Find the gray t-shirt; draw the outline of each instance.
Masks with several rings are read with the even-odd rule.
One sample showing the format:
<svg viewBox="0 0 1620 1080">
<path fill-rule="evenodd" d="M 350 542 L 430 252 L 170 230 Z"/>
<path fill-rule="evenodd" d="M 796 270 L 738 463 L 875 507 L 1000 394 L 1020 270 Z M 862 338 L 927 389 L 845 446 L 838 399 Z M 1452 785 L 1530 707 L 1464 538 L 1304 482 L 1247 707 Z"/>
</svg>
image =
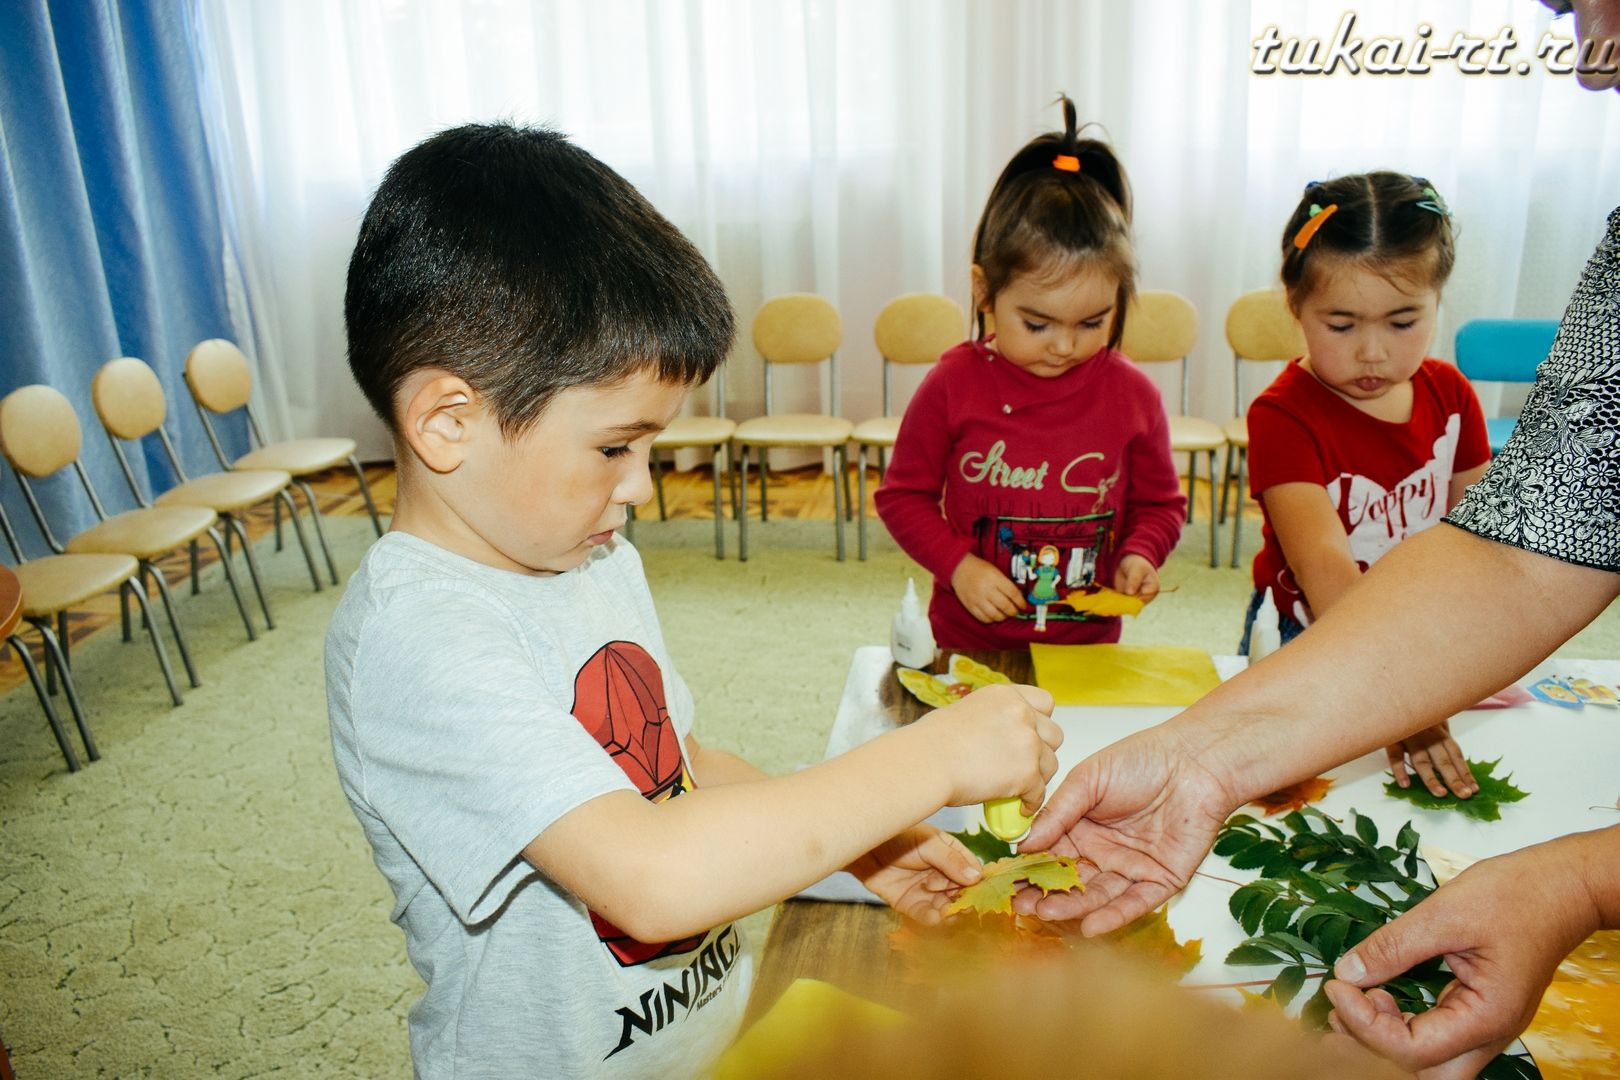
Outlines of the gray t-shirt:
<svg viewBox="0 0 1620 1080">
<path fill-rule="evenodd" d="M 409 958 L 428 986 L 409 1014 L 412 1053 L 418 1077 L 685 1077 L 705 1070 L 736 1033 L 753 974 L 742 936 L 729 924 L 685 941 L 648 946 L 628 938 L 520 857 L 521 850 L 561 815 L 603 793 L 630 789 L 658 802 L 694 787 L 682 744 L 692 722 L 692 697 L 667 656 L 637 552 L 617 538 L 568 573 L 538 578 L 486 567 L 407 534 L 390 532 L 374 545 L 351 580 L 327 635 L 326 672 L 333 749 L 340 782 L 397 900 L 391 917 L 404 930 Z"/>
<path fill-rule="evenodd" d="M 1511 438 L 1482 479 L 1472 486 L 1445 520 L 1480 536 L 1569 562 L 1611 571 L 1620 571 L 1620 212 L 1618 208 L 1609 218 L 1606 234 L 1589 262 L 1562 319 L 1551 352 L 1538 368 L 1536 381 Z"/>
</svg>

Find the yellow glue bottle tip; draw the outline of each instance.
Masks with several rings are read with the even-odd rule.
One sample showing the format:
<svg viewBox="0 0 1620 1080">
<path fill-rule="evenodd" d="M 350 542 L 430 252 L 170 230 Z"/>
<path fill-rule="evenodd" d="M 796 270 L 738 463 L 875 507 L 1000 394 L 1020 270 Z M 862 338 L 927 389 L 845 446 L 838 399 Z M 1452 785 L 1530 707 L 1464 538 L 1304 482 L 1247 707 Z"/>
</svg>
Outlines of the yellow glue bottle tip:
<svg viewBox="0 0 1620 1080">
<path fill-rule="evenodd" d="M 988 801 L 982 805 L 986 824 L 990 832 L 1000 839 L 1009 843 L 1024 835 L 1029 829 L 1033 819 L 1022 814 L 1020 798 L 1011 797 Z"/>
</svg>

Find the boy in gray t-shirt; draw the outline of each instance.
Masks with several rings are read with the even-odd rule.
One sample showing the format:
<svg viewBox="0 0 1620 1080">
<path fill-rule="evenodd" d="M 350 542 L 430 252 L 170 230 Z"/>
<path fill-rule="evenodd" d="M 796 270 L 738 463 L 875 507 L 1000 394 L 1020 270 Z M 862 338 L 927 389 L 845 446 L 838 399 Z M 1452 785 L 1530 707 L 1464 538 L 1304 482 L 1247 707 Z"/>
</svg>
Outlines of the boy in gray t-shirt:
<svg viewBox="0 0 1620 1080">
<path fill-rule="evenodd" d="M 978 879 L 977 860 L 950 836 L 917 823 L 941 806 L 1018 794 L 1033 812 L 1056 765 L 1050 696 L 1031 687 L 991 688 L 835 760 L 779 780 L 692 738 L 692 697 L 669 661 L 636 551 L 615 535 L 629 507 L 650 498 L 650 443 L 730 350 L 734 323 L 721 286 L 698 252 L 619 175 L 554 133 L 501 125 L 469 125 L 435 135 L 394 162 L 368 209 L 350 266 L 345 309 L 352 372 L 394 435 L 399 485 L 392 528 L 356 572 L 327 636 L 327 684 L 334 753 L 341 783 L 396 899 L 393 915 L 427 990 L 409 1014 L 413 1059 L 419 1077 L 691 1076 L 706 1068 L 734 1035 L 748 993 L 752 965 L 731 922 L 843 867 L 908 916 L 936 922 L 953 888 Z"/>
</svg>

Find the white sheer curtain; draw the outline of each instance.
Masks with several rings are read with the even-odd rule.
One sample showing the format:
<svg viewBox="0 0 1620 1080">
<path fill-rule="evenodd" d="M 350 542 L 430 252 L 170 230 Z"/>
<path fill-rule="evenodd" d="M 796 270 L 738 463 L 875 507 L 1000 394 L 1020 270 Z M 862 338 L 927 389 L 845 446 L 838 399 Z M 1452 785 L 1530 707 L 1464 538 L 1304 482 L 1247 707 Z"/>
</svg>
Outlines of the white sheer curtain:
<svg viewBox="0 0 1620 1080">
<path fill-rule="evenodd" d="M 266 410 L 279 434 L 355 433 L 366 457 L 386 457 L 388 442 L 347 378 L 341 316 L 345 265 L 366 200 L 391 159 L 430 132 L 461 121 L 503 118 L 556 125 L 625 175 L 696 241 L 726 282 L 744 329 L 728 375 L 727 412 L 740 419 L 763 412 L 762 379 L 746 333 L 753 310 L 776 292 L 816 291 L 836 303 L 845 321 L 840 411 L 857 420 L 881 411 L 879 368 L 869 329 L 882 304 L 904 291 L 942 291 L 967 306 L 969 236 L 991 181 L 1016 146 L 1059 120 L 1053 96 L 1065 89 L 1117 146 L 1135 184 L 1142 287 L 1182 291 L 1202 313 L 1191 411 L 1222 420 L 1234 407 L 1223 314 L 1236 295 L 1275 280 L 1280 229 L 1306 180 L 1384 166 L 1429 176 L 1452 205 L 1459 234 L 1459 260 L 1433 352 L 1447 357 L 1456 324 L 1483 315 L 1558 316 L 1620 193 L 1620 101 L 1543 73 L 1464 76 L 1442 61 L 1427 75 L 1251 75 L 1251 43 L 1271 24 L 1285 36 L 1332 38 L 1343 4 L 1279 0 L 1123 4 L 1102 0 L 341 0 L 193 0 L 212 111 L 209 134 L 226 183 L 243 288 L 257 319 L 250 335 Z M 1425 24 L 1435 48 L 1458 31 L 1484 39 L 1511 25 L 1520 44 L 1511 58 L 1532 60 L 1542 32 L 1572 33 L 1532 0 L 1408 3 L 1368 0 L 1357 7 L 1357 35 L 1416 38 Z M 787 373 L 777 407 L 816 408 L 819 390 L 807 374 Z M 918 375 L 903 373 L 896 383 L 902 404 Z"/>
</svg>

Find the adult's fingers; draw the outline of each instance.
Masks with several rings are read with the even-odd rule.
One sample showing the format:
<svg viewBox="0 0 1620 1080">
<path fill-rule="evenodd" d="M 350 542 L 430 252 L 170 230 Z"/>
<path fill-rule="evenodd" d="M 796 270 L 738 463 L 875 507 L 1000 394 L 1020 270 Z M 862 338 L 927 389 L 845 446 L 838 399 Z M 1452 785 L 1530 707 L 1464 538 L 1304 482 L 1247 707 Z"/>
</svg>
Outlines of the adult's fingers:
<svg viewBox="0 0 1620 1080">
<path fill-rule="evenodd" d="M 1437 908 L 1433 905 L 1420 904 L 1392 921 L 1379 928 L 1337 961 L 1334 970 L 1334 977 L 1355 986 L 1364 987 L 1376 986 L 1400 975 L 1426 960 L 1453 951 L 1457 944 L 1442 934 L 1442 929 L 1436 922 Z"/>
</svg>

